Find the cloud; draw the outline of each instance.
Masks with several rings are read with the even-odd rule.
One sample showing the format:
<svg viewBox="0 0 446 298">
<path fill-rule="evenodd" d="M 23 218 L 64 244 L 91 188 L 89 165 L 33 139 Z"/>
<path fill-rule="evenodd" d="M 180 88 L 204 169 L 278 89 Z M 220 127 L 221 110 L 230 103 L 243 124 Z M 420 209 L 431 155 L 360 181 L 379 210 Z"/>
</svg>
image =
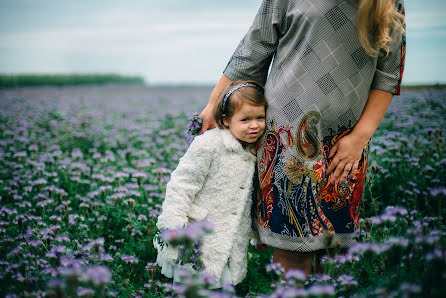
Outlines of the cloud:
<svg viewBox="0 0 446 298">
<path fill-rule="evenodd" d="M 97 0 L 88 2 L 47 0 L 42 1 L 26 0 L 0 1 L 0 69 L 11 71 L 109 71 L 145 74 L 151 82 L 179 81 L 206 82 L 217 80 L 233 51 L 251 24 L 261 0 L 227 0 L 223 2 L 214 0 L 169 0 L 165 1 L 139 0 L 128 2 L 113 0 Z M 439 61 L 446 61 L 446 9 L 444 0 L 432 0 L 428 4 L 413 0 L 406 0 L 407 34 L 408 51 L 405 78 L 415 81 L 423 72 L 423 79 L 429 78 L 446 82 L 446 76 L 439 68 Z"/>
</svg>

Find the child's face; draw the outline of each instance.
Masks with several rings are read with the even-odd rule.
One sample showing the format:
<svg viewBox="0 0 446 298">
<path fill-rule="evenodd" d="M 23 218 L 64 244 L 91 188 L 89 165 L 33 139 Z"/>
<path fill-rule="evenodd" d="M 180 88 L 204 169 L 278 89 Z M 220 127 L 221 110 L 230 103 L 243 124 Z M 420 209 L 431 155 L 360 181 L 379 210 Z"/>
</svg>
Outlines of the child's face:
<svg viewBox="0 0 446 298">
<path fill-rule="evenodd" d="M 224 119 L 224 124 L 229 127 L 229 129 L 234 136 L 239 140 L 243 142 L 250 143 L 256 142 L 263 133 L 265 128 L 265 106 L 256 106 L 246 103 L 244 103 L 235 113 L 230 120 Z"/>
</svg>

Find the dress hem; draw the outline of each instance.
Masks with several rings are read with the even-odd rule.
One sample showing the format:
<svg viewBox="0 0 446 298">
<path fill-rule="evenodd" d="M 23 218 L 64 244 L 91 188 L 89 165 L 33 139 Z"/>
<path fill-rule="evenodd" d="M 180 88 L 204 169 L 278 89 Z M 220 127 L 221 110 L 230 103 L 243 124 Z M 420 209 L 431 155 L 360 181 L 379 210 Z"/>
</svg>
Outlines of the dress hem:
<svg viewBox="0 0 446 298">
<path fill-rule="evenodd" d="M 325 235 L 304 237 L 299 238 L 281 235 L 273 232 L 263 227 L 259 226 L 258 229 L 261 241 L 263 243 L 273 247 L 291 251 L 311 252 L 327 248 L 326 245 L 327 240 Z M 349 247 L 357 242 L 354 238 L 358 235 L 357 231 L 352 233 L 338 233 L 333 235 L 333 239 L 331 241 L 331 247 L 336 246 L 345 247 Z"/>
</svg>

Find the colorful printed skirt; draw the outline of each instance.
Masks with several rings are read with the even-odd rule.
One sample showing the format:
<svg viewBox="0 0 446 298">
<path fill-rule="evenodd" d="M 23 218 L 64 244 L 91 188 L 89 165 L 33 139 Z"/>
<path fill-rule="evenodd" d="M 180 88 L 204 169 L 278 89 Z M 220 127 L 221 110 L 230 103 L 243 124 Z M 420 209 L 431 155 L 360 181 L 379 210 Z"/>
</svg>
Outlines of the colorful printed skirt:
<svg viewBox="0 0 446 298">
<path fill-rule="evenodd" d="M 358 218 L 366 173 L 369 149 L 369 144 L 364 148 L 358 169 L 355 174 L 351 174 L 343 184 L 331 184 L 325 173 L 330 161 L 328 158 L 330 150 L 337 140 L 350 133 L 352 127 L 338 127 L 337 131 L 329 129 L 330 134 L 322 137 L 319 125 L 321 115 L 317 112 L 309 112 L 302 117 L 297 128 L 280 126 L 276 128 L 274 121 L 269 121 L 266 133 L 257 147 L 258 159 L 258 180 L 260 193 L 257 197 L 256 208 L 259 235 L 262 242 L 271 246 L 292 251 L 311 252 L 331 246 L 347 247 L 354 243 L 359 226 Z"/>
</svg>

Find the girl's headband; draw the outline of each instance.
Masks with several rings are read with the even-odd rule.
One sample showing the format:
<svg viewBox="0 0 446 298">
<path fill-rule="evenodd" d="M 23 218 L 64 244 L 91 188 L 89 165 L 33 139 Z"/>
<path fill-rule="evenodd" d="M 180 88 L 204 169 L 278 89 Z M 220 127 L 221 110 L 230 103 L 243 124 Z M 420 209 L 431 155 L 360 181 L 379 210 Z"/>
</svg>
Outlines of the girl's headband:
<svg viewBox="0 0 446 298">
<path fill-rule="evenodd" d="M 263 92 L 263 88 L 255 84 L 251 83 L 241 83 L 243 84 L 239 84 L 230 89 L 225 95 L 223 99 L 223 102 L 221 110 L 222 114 L 225 112 L 226 108 L 227 102 L 232 93 L 241 88 L 246 87 L 253 87 L 262 92 Z"/>
</svg>

